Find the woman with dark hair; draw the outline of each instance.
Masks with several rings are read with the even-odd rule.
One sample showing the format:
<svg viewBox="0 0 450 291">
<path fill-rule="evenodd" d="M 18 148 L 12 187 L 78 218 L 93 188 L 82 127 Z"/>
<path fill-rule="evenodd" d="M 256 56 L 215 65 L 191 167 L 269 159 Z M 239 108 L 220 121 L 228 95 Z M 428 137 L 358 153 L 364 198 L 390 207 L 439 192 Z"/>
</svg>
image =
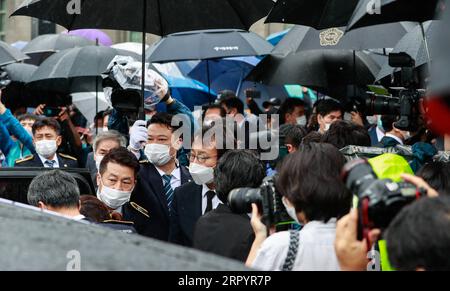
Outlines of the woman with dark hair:
<svg viewBox="0 0 450 291">
<path fill-rule="evenodd" d="M 442 162 L 431 162 L 426 164 L 417 172 L 417 176 L 423 178 L 430 186 L 438 191 L 442 195 L 450 195 L 450 163 Z"/>
<path fill-rule="evenodd" d="M 247 260 L 247 265 L 261 270 L 339 270 L 339 265 L 335 254 L 334 247 L 336 220 L 349 212 L 351 205 L 352 196 L 347 190 L 340 178 L 340 172 L 345 162 L 343 155 L 333 146 L 329 144 L 313 144 L 301 146 L 298 152 L 288 155 L 281 166 L 280 173 L 276 183 L 277 190 L 283 197 L 283 202 L 289 215 L 303 227 L 300 232 L 279 232 L 267 238 L 267 231 L 255 204 L 252 205 L 253 210 L 251 223 L 255 233 L 255 240 Z M 291 252 L 294 248 L 290 241 L 297 241 L 297 252 Z"/>
</svg>

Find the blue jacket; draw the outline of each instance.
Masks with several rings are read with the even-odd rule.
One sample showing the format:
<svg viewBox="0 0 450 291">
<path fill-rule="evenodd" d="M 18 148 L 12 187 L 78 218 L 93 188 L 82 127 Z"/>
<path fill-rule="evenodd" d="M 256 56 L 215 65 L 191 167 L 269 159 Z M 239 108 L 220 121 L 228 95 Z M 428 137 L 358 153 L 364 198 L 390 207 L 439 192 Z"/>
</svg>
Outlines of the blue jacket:
<svg viewBox="0 0 450 291">
<path fill-rule="evenodd" d="M 14 163 L 15 159 L 21 157 L 16 157 L 17 153 L 22 151 L 22 144 L 25 156 L 30 153 L 34 155 L 35 151 L 32 138 L 29 133 L 25 130 L 17 119 L 13 115 L 9 109 L 2 115 L 0 115 L 0 147 L 2 151 L 7 158 L 9 164 Z M 14 135 L 18 141 L 16 142 L 12 140 L 10 135 Z"/>
</svg>

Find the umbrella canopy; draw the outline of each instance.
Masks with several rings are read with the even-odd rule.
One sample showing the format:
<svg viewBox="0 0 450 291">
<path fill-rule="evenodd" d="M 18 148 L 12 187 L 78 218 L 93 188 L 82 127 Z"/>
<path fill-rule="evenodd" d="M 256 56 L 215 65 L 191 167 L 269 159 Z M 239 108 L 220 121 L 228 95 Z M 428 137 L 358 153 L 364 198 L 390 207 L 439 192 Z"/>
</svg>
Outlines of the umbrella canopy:
<svg viewBox="0 0 450 291">
<path fill-rule="evenodd" d="M 18 42 L 11 43 L 11 46 L 20 50 L 22 50 L 28 43 L 28 41 L 16 41 Z"/>
<path fill-rule="evenodd" d="M 106 46 L 110 46 L 114 43 L 113 42 L 109 36 L 109 35 L 102 31 L 97 29 L 76 29 L 78 30 L 73 30 L 64 32 L 64 34 L 68 34 L 69 35 L 82 37 L 91 41 L 95 44 L 97 43 L 100 45 Z"/>
<path fill-rule="evenodd" d="M 13 63 L 19 62 L 24 60 L 29 59 L 29 57 L 16 48 L 13 47 L 6 43 L 2 41 L 0 41 L 0 66 L 2 66 Z"/>
<path fill-rule="evenodd" d="M 267 57 L 257 65 L 246 79 L 259 82 L 268 85 L 298 84 L 319 90 L 323 93 L 333 96 L 333 88 L 340 88 L 350 85 L 355 85 L 362 86 L 373 83 L 380 67 L 364 52 L 353 52 L 349 50 L 312 50 L 296 53 L 292 53 L 285 57 L 277 56 L 276 55 Z"/>
<path fill-rule="evenodd" d="M 173 97 L 181 102 L 186 105 L 189 109 L 193 111 L 195 106 L 200 106 L 207 103 L 213 102 L 216 98 L 216 94 L 213 92 L 209 93 L 208 87 L 198 81 L 186 78 L 176 78 L 168 76 L 164 76 L 168 81 L 171 92 L 172 97 Z"/>
<path fill-rule="evenodd" d="M 295 24 L 312 27 L 319 30 L 334 27 L 339 27 L 346 26 L 356 7 L 359 1 L 360 0 L 317 0 L 313 1 L 307 0 L 284 0 L 282 1 L 277 1 L 267 17 L 266 23 L 284 23 Z"/>
<path fill-rule="evenodd" d="M 442 8 L 437 4 L 443 2 L 440 0 L 380 0 L 375 1 L 371 0 L 361 0 L 355 10 L 353 15 L 349 21 L 347 26 L 347 30 L 355 29 L 366 26 L 403 21 L 423 22 L 434 19 L 436 14 L 436 9 Z"/>
<path fill-rule="evenodd" d="M 65 271 L 78 264 L 71 264 L 77 256 L 80 260 L 78 265 L 82 271 L 109 270 L 118 270 L 199 271 L 246 271 L 245 266 L 241 263 L 214 255 L 209 255 L 198 251 L 177 246 L 160 241 L 143 237 L 138 235 L 131 235 L 99 226 L 76 221 L 43 212 L 33 207 L 27 206 L 17 206 L 3 199 L 0 202 L 0 230 L 3 235 L 0 238 L 0 270 L 41 270 Z"/>
<path fill-rule="evenodd" d="M 82 92 L 78 93 L 74 93 L 70 95 L 72 95 L 72 102 L 79 110 L 86 119 L 90 122 L 94 120 L 96 113 L 108 109 L 109 105 L 105 97 L 103 92 Z M 96 99 L 98 98 L 98 104 Z"/>
<path fill-rule="evenodd" d="M 142 55 L 142 45 L 141 43 L 131 42 L 124 42 L 126 43 L 122 43 L 111 45 L 112 48 L 124 50 L 129 51 L 135 53 L 139 55 Z M 148 47 L 150 46 L 146 45 L 146 49 L 150 48 Z"/>
<path fill-rule="evenodd" d="M 217 92 L 227 89 L 237 92 L 239 91 L 242 81 L 260 61 L 260 59 L 256 57 L 237 57 L 233 58 L 215 59 L 208 62 L 204 61 L 201 62 L 187 75 L 191 78 L 199 81 L 205 84 L 208 82 L 207 75 L 209 69 L 211 88 Z"/>
<path fill-rule="evenodd" d="M 106 71 L 107 67 L 115 56 L 119 55 L 128 56 L 136 56 L 133 53 L 102 46 L 86 46 L 88 47 L 75 48 L 62 51 L 53 55 L 43 62 L 33 75 L 29 83 L 29 87 L 64 93 L 85 92 L 94 92 L 102 88 L 102 80 L 99 76 Z"/>
<path fill-rule="evenodd" d="M 77 47 L 83 47 L 91 45 L 95 45 L 95 43 L 85 38 L 79 36 L 64 34 L 45 34 L 37 37 L 32 40 L 23 48 L 22 52 L 27 54 L 42 53 L 50 52 L 54 53 L 59 51 Z"/>
<path fill-rule="evenodd" d="M 133 31 L 143 31 L 143 21 L 145 16 L 145 32 L 160 35 L 166 35 L 183 31 L 210 29 L 230 28 L 248 30 L 253 23 L 266 16 L 273 5 L 272 0 L 191 0 L 187 1 L 171 0 L 146 0 L 134 1 L 112 0 L 105 1 L 91 0 L 84 0 L 80 6 L 75 5 L 68 8 L 68 0 L 27 0 L 11 15 L 16 16 L 20 15 L 34 17 L 50 21 L 61 25 L 70 30 L 88 28 L 96 28 Z"/>
<path fill-rule="evenodd" d="M 147 60 L 151 62 L 165 62 L 189 60 L 202 60 L 218 58 L 245 56 L 269 55 L 273 48 L 272 45 L 255 33 L 241 30 L 208 30 L 206 31 L 196 31 L 179 33 L 170 35 L 163 38 L 157 43 L 150 48 L 147 52 Z"/>
<path fill-rule="evenodd" d="M 306 50 L 323 49 L 346 49 L 359 50 L 381 48 L 393 48 L 403 36 L 418 25 L 410 22 L 400 22 L 398 23 L 380 25 L 362 28 L 345 33 L 345 27 L 336 28 L 332 28 L 324 30 L 316 30 L 312 28 L 304 26 L 295 26 L 290 31 L 273 50 L 272 54 L 286 55 L 292 52 L 297 52 Z"/>
<path fill-rule="evenodd" d="M 28 83 L 30 80 L 32 76 L 37 69 L 38 67 L 33 65 L 27 64 L 17 63 L 13 63 L 15 64 L 11 64 L 4 67 L 3 70 L 7 72 L 8 74 L 9 79 L 13 82 L 24 83 Z"/>
<path fill-rule="evenodd" d="M 418 26 L 407 34 L 398 42 L 393 51 L 394 53 L 405 52 L 411 56 L 415 61 L 416 68 L 429 62 L 428 55 L 425 43 L 423 37 L 421 28 L 422 27 Z M 431 49 L 433 49 L 433 42 L 430 42 L 431 39 L 439 37 L 441 21 L 429 21 L 424 23 L 423 27 L 425 32 L 426 38 L 427 39 Z M 399 70 L 398 68 L 394 68 L 389 66 L 388 60 L 386 60 L 377 76 L 377 81 Z"/>
<path fill-rule="evenodd" d="M 287 29 L 280 32 L 274 33 L 268 36 L 266 39 L 269 42 L 273 45 L 275 46 L 287 35 L 290 30 L 291 29 Z"/>
</svg>

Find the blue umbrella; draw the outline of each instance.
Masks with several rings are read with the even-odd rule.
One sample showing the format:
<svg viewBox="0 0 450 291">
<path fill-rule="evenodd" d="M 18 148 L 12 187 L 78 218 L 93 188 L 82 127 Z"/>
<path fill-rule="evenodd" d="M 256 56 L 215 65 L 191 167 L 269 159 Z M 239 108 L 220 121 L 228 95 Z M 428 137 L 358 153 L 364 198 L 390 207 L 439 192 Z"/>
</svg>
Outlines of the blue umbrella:
<svg viewBox="0 0 450 291">
<path fill-rule="evenodd" d="M 274 33 L 268 36 L 266 39 L 269 42 L 274 46 L 276 46 L 284 37 L 290 30 L 291 29 L 287 29 L 285 30 L 280 32 Z"/>
<path fill-rule="evenodd" d="M 242 84 L 242 81 L 260 61 L 260 59 L 251 55 L 250 57 L 236 57 L 210 60 L 206 61 L 202 61 L 188 73 L 188 77 L 199 81 L 205 84 L 208 84 L 208 68 L 211 88 L 217 92 L 225 89 L 239 92 Z"/>
<path fill-rule="evenodd" d="M 193 111 L 195 106 L 201 106 L 201 105 L 214 102 L 216 98 L 216 94 L 211 90 L 211 94 L 208 94 L 208 87 L 202 83 L 198 81 L 186 78 L 180 78 L 164 75 L 169 84 L 171 91 L 171 96 L 185 105 L 191 110 Z M 165 105 L 158 105 L 157 110 L 165 111 Z"/>
</svg>

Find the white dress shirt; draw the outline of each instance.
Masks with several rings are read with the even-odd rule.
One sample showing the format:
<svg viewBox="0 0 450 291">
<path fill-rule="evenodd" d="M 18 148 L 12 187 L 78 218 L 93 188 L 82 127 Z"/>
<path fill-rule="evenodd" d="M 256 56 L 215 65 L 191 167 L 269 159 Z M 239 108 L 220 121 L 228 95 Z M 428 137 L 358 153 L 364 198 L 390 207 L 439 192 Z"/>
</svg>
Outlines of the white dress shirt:
<svg viewBox="0 0 450 291">
<path fill-rule="evenodd" d="M 85 216 L 81 214 L 76 216 L 70 217 L 72 220 L 79 221 L 84 219 L 85 217 Z"/>
<path fill-rule="evenodd" d="M 172 176 L 171 181 L 170 181 L 172 189 L 174 190 L 178 187 L 181 186 L 181 175 L 180 168 L 178 167 L 174 169 L 170 175 Z M 163 176 L 167 174 L 166 173 L 156 166 L 155 166 L 162 179 Z"/>
<path fill-rule="evenodd" d="M 202 187 L 202 215 L 205 214 L 206 209 L 207 205 L 207 197 L 206 193 L 212 189 L 210 189 L 206 186 L 208 185 L 203 184 Z M 212 209 L 216 209 L 221 202 L 217 196 L 216 194 L 212 200 Z M 215 193 L 215 190 L 211 190 L 214 191 Z"/>
<path fill-rule="evenodd" d="M 52 160 L 55 161 L 53 168 L 60 168 L 57 154 L 55 154 L 53 159 Z M 38 155 L 43 164 L 45 168 L 49 168 L 49 166 L 45 164 L 45 161 L 51 161 L 51 160 L 46 158 L 40 155 Z"/>
<path fill-rule="evenodd" d="M 300 237 L 298 250 L 293 269 L 295 271 L 311 271 L 315 270 L 319 271 L 339 271 L 340 267 L 336 256 L 334 246 L 336 227 L 336 219 L 332 219 L 327 224 L 319 221 L 312 221 L 306 224 L 299 233 Z M 287 256 L 290 242 L 290 232 L 284 231 L 273 234 L 264 241 L 252 265 L 253 268 L 268 271 L 280 271 Z"/>
</svg>

